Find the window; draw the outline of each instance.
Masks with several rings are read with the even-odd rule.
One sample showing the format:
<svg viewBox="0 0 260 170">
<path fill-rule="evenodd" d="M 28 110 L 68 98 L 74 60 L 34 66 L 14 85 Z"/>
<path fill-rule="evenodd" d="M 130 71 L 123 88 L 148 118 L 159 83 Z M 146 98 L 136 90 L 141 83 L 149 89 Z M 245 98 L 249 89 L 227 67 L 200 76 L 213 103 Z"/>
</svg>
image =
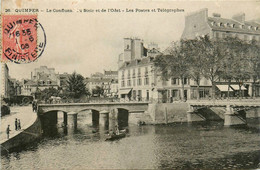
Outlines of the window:
<svg viewBox="0 0 260 170">
<path fill-rule="evenodd" d="M 142 85 L 142 81 L 141 78 L 138 78 L 137 84 L 138 86 Z"/>
<path fill-rule="evenodd" d="M 142 96 L 142 90 L 138 90 L 138 100 L 141 100 Z"/>
<path fill-rule="evenodd" d="M 145 67 L 145 75 L 149 74 L 148 73 L 148 67 Z"/>
<path fill-rule="evenodd" d="M 135 69 L 133 69 L 133 72 L 132 77 L 135 78 Z"/>
<path fill-rule="evenodd" d="M 136 79 L 134 77 L 133 82 L 133 86 L 136 86 Z"/>
<path fill-rule="evenodd" d="M 178 90 L 172 90 L 172 97 L 177 97 L 178 95 Z"/>
<path fill-rule="evenodd" d="M 138 68 L 138 76 L 141 76 L 141 68 Z"/>
<path fill-rule="evenodd" d="M 177 79 L 176 78 L 172 78 L 171 81 L 172 86 L 173 85 L 177 85 Z"/>
<path fill-rule="evenodd" d="M 133 90 L 133 99 L 136 100 L 136 90 Z"/>
<path fill-rule="evenodd" d="M 127 86 L 131 86 L 131 81 L 130 78 L 127 82 Z"/>
<path fill-rule="evenodd" d="M 149 77 L 145 77 L 144 81 L 144 85 L 149 85 Z"/>
<path fill-rule="evenodd" d="M 126 77 L 130 78 L 130 70 L 128 70 L 128 76 Z"/>
<path fill-rule="evenodd" d="M 186 78 L 184 78 L 184 85 L 188 84 L 188 79 Z"/>
<path fill-rule="evenodd" d="M 124 87 L 125 87 L 125 82 L 123 81 L 121 81 L 121 86 Z"/>
<path fill-rule="evenodd" d="M 122 79 L 124 79 L 124 69 L 122 72 Z"/>
</svg>

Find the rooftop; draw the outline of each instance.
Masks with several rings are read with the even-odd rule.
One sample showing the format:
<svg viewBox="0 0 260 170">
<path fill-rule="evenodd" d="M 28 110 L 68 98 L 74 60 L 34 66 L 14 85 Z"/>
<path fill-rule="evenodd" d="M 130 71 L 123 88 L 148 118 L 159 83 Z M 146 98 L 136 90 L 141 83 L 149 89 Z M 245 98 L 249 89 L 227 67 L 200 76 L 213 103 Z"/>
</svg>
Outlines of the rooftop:
<svg viewBox="0 0 260 170">
<path fill-rule="evenodd" d="M 257 23 L 253 21 L 248 21 L 240 22 L 233 19 L 229 19 L 218 17 L 208 17 L 208 24 L 211 28 L 215 30 L 226 31 L 242 33 L 248 32 L 246 33 L 260 34 L 260 28 L 259 30 L 260 24 Z"/>
</svg>

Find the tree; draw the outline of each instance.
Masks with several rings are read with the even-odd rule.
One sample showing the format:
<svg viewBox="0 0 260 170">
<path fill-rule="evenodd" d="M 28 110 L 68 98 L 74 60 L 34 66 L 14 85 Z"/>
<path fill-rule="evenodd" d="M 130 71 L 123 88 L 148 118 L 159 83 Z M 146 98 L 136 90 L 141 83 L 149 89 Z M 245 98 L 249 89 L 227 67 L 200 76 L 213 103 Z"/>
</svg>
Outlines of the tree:
<svg viewBox="0 0 260 170">
<path fill-rule="evenodd" d="M 205 63 L 206 59 L 207 61 L 209 37 L 207 36 L 202 37 L 202 36 L 195 39 L 182 41 L 185 43 L 185 54 L 186 52 L 189 57 L 190 55 L 190 60 L 188 60 L 190 67 L 189 75 L 195 82 L 197 87 L 196 90 L 196 94 L 198 101 L 200 97 L 199 91 L 200 83 L 200 81 L 202 76 L 204 72 L 203 72 L 207 66 Z"/>
<path fill-rule="evenodd" d="M 52 87 L 51 88 L 47 88 L 39 92 L 40 94 L 40 99 L 45 100 L 45 101 L 51 98 L 51 96 L 53 96 L 57 97 L 59 94 L 60 93 L 59 90 L 56 89 Z"/>
<path fill-rule="evenodd" d="M 182 40 L 178 43 L 174 43 L 174 45 L 170 48 L 169 49 L 169 54 L 165 55 L 158 56 L 154 61 L 155 67 L 159 69 L 159 70 L 162 74 L 162 78 L 166 80 L 170 78 L 179 78 L 181 81 L 182 88 L 181 89 L 181 99 L 185 101 L 184 92 L 184 79 L 188 77 L 189 76 L 190 62 L 189 54 L 187 52 L 189 47 L 185 45 L 185 41 L 183 40 Z"/>
<path fill-rule="evenodd" d="M 253 82 L 252 87 L 253 91 L 252 96 L 255 97 L 256 95 L 256 82 L 260 77 L 260 45 L 254 40 L 253 40 L 248 44 L 247 45 L 247 49 L 248 47 L 247 54 L 247 58 L 249 63 L 249 67 L 250 75 L 252 78 Z"/>
<path fill-rule="evenodd" d="M 215 96 L 215 83 L 219 78 L 219 77 L 221 74 L 221 69 L 222 63 L 224 56 L 224 54 L 222 50 L 223 46 L 223 42 L 222 44 L 221 40 L 211 40 L 210 41 L 209 36 L 206 36 L 201 38 L 201 43 L 200 48 L 202 52 L 203 60 L 202 74 L 205 78 L 210 80 L 212 85 L 211 94 L 211 95 L 214 100 Z"/>
<path fill-rule="evenodd" d="M 104 94 L 104 90 L 103 87 L 98 86 L 97 85 L 95 89 L 93 89 L 92 93 L 97 95 L 98 96 L 102 96 Z"/>
<path fill-rule="evenodd" d="M 67 82 L 67 87 L 66 89 L 68 93 L 69 91 L 69 96 L 75 98 L 80 98 L 81 96 L 88 95 L 89 93 L 86 87 L 86 85 L 84 81 L 84 77 L 82 75 L 78 74 L 75 72 L 73 72 L 71 76 L 69 78 Z"/>
<path fill-rule="evenodd" d="M 223 68 L 221 77 L 225 79 L 230 83 L 228 84 L 230 87 L 231 80 L 235 80 L 239 85 L 239 97 L 241 97 L 242 96 L 241 89 L 242 86 L 244 81 L 250 79 L 250 65 L 248 61 L 248 57 L 246 56 L 248 49 L 246 43 L 247 42 L 244 42 L 238 38 L 229 37 L 225 37 L 227 38 L 223 39 L 223 43 L 222 50 L 223 48 L 225 58 L 222 62 L 222 68 Z M 229 98 L 229 93 L 228 96 Z"/>
</svg>

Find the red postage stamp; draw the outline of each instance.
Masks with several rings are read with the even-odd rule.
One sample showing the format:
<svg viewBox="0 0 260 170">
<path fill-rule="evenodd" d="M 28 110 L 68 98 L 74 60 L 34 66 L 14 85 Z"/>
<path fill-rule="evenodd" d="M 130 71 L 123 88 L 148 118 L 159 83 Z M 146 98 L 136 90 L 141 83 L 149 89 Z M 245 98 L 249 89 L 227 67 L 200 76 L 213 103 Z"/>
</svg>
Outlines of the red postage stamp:
<svg viewBox="0 0 260 170">
<path fill-rule="evenodd" d="M 46 42 L 46 37 L 43 29 L 40 24 L 40 27 L 37 19 L 37 15 L 3 15 L 2 18 L 2 48 L 3 46 L 2 53 L 2 62 L 10 61 L 16 63 L 26 63 L 35 61 L 40 56 L 44 49 Z M 43 42 L 38 41 L 38 33 L 39 31 L 43 33 Z"/>
</svg>

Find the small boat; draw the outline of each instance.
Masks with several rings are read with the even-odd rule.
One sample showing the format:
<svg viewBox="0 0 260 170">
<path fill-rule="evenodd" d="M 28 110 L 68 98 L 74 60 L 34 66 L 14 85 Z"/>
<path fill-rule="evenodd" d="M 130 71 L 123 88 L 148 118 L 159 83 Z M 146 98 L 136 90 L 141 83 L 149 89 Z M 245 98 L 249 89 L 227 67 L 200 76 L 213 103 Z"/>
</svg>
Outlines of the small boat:
<svg viewBox="0 0 260 170">
<path fill-rule="evenodd" d="M 106 138 L 106 141 L 112 141 L 120 139 L 126 136 L 126 134 L 124 133 L 121 133 L 117 134 L 113 134 L 108 136 L 110 137 Z"/>
</svg>

